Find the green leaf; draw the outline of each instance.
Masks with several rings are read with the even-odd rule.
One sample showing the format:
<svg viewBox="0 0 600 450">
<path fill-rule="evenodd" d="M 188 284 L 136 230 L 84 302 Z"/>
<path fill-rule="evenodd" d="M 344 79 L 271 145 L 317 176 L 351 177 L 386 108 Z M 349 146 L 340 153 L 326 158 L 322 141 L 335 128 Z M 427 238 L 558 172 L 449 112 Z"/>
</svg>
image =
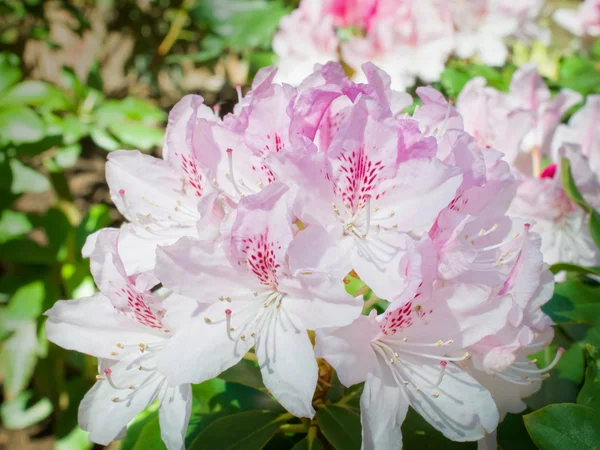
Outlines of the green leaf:
<svg viewBox="0 0 600 450">
<path fill-rule="evenodd" d="M 476 449 L 476 444 L 472 443 L 463 443 L 450 441 L 440 432 L 435 429 L 415 411 L 410 407 L 407 415 L 402 425 L 403 447 L 407 449 L 428 449 L 426 448 L 450 450 L 471 449 Z"/>
<path fill-rule="evenodd" d="M 46 292 L 44 282 L 40 280 L 36 280 L 19 288 L 12 297 L 6 309 L 6 317 L 11 320 L 20 320 L 37 319 L 42 312 Z"/>
<path fill-rule="evenodd" d="M 554 275 L 562 271 L 572 272 L 580 274 L 591 275 L 595 275 L 600 276 L 600 268 L 596 267 L 582 267 L 574 264 L 566 263 L 557 263 L 550 266 L 550 270 Z"/>
<path fill-rule="evenodd" d="M 361 448 L 361 430 L 360 415 L 358 411 L 353 409 L 337 405 L 328 405 L 319 409 L 316 416 L 317 422 L 323 434 L 336 450 L 349 450 Z"/>
<path fill-rule="evenodd" d="M 312 440 L 308 436 L 297 442 L 291 450 L 325 450 L 325 448 L 321 442 L 316 438 Z"/>
<path fill-rule="evenodd" d="M 108 126 L 108 130 L 121 142 L 125 144 L 140 150 L 149 150 L 153 148 L 162 146 L 163 140 L 163 131 L 140 122 L 125 121 L 121 123 L 112 123 Z"/>
<path fill-rule="evenodd" d="M 81 144 L 74 144 L 58 148 L 55 157 L 55 162 L 60 168 L 65 169 L 73 167 L 76 163 L 81 153 L 82 149 Z"/>
<path fill-rule="evenodd" d="M 36 424 L 47 418 L 52 413 L 53 409 L 52 403 L 46 398 L 40 400 L 32 406 L 27 409 L 27 404 L 33 396 L 33 392 L 24 392 L 15 398 L 2 404 L 0 412 L 2 418 L 3 426 L 9 429 L 23 429 Z"/>
<path fill-rule="evenodd" d="M 145 431 L 146 427 L 153 428 L 158 427 L 158 403 L 153 403 L 150 407 L 138 414 L 128 426 L 126 436 L 121 442 L 119 449 L 122 450 L 133 450 L 136 446 L 141 434 Z M 158 442 L 163 445 L 163 449 L 165 448 L 159 436 Z M 153 431 L 148 431 L 147 434 L 153 434 Z M 145 438 L 143 443 L 147 443 Z"/>
<path fill-rule="evenodd" d="M 590 407 L 596 410 L 597 413 L 600 413 L 600 350 L 590 345 L 586 346 L 586 352 L 587 366 L 585 374 L 585 382 L 577 398 L 577 404 Z"/>
<path fill-rule="evenodd" d="M 71 107 L 72 103 L 66 94 L 60 89 L 45 82 L 41 81 L 27 80 L 16 85 L 0 96 L 0 107 L 15 106 L 21 105 L 40 106 L 52 110 L 64 110 Z"/>
<path fill-rule="evenodd" d="M 55 261 L 55 255 L 49 248 L 41 246 L 41 245 L 34 241 L 26 238 L 17 238 L 4 243 L 0 244 L 0 253 L 4 262 L 19 264 L 35 264 L 54 265 Z"/>
<path fill-rule="evenodd" d="M 166 450 L 166 447 L 161 438 L 159 422 L 158 411 L 154 411 L 145 421 L 139 432 L 134 434 L 135 438 L 133 441 L 133 446 L 128 446 L 122 445 L 120 450 Z M 129 436 L 132 430 L 128 429 L 127 435 Z"/>
<path fill-rule="evenodd" d="M 116 124 L 124 120 L 128 120 L 148 124 L 157 124 L 162 122 L 167 119 L 167 114 L 159 108 L 148 102 L 135 97 L 128 97 L 122 100 L 108 100 L 94 112 L 94 118 L 97 124 L 101 126 L 106 126 L 110 124 Z"/>
<path fill-rule="evenodd" d="M 512 414 L 508 413 L 499 425 L 497 433 L 498 450 L 537 450 L 537 448 L 530 437 L 525 426 L 522 415 Z"/>
<path fill-rule="evenodd" d="M 101 148 L 107 151 L 114 151 L 120 149 L 120 143 L 109 133 L 106 130 L 98 128 L 93 128 L 90 132 L 90 136 L 95 144 Z"/>
<path fill-rule="evenodd" d="M 44 136 L 45 132 L 45 126 L 43 121 L 34 111 L 27 107 L 22 106 L 20 107 L 13 107 L 0 109 L 0 142 L 11 142 L 16 144 L 34 142 L 41 140 Z"/>
<path fill-rule="evenodd" d="M 464 86 L 469 80 L 471 78 L 469 74 L 455 68 L 446 68 L 440 76 L 440 82 L 443 87 L 448 94 L 448 95 L 456 97 L 462 90 Z"/>
<path fill-rule="evenodd" d="M 21 79 L 22 73 L 18 66 L 19 64 L 18 58 L 14 55 L 6 53 L 0 53 L 0 92 L 4 91 L 11 86 Z"/>
<path fill-rule="evenodd" d="M 74 144 L 81 140 L 81 139 L 89 134 L 90 130 L 90 126 L 86 123 L 81 121 L 77 116 L 73 115 L 67 115 L 62 122 L 62 132 L 64 143 L 68 145 Z"/>
<path fill-rule="evenodd" d="M 598 450 L 600 441 L 600 414 L 589 407 L 572 404 L 562 404 L 558 405 L 550 405 L 532 413 L 524 416 L 525 425 L 532 439 L 540 450 L 581 450 L 585 449 Z"/>
<path fill-rule="evenodd" d="M 241 51 L 252 48 L 259 48 L 266 49 L 270 48 L 273 35 L 277 29 L 281 18 L 290 12 L 281 2 L 274 1 L 268 3 L 267 7 L 263 9 L 257 9 L 235 16 L 230 23 L 232 28 L 227 41 L 230 47 L 235 51 Z"/>
<path fill-rule="evenodd" d="M 0 351 L 0 377 L 3 381 L 4 395 L 6 400 L 10 400 L 14 398 L 28 385 L 34 370 L 37 360 L 37 355 L 38 341 L 36 323 L 33 319 L 26 321 L 21 321 L 18 326 L 14 326 L 14 332 L 7 340 L 2 343 L 2 348 Z"/>
<path fill-rule="evenodd" d="M 563 157 L 561 161 L 561 171 L 560 175 L 561 179 L 561 183 L 565 192 L 570 199 L 581 207 L 585 210 L 588 211 L 590 207 L 583 197 L 576 185 L 571 172 L 570 166 L 570 162 L 567 158 Z"/>
<path fill-rule="evenodd" d="M 178 63 L 184 61 L 191 61 L 197 63 L 202 63 L 218 57 L 222 54 L 225 46 L 223 39 L 213 35 L 208 35 L 202 39 L 202 50 L 196 53 L 188 54 L 183 54 L 169 55 L 164 59 L 168 63 Z"/>
<path fill-rule="evenodd" d="M 86 240 L 89 235 L 109 225 L 111 221 L 108 206 L 100 204 L 92 206 L 77 228 L 76 233 L 76 245 L 78 253 L 80 254 Z"/>
<path fill-rule="evenodd" d="M 10 159 L 9 164 L 12 175 L 12 182 L 9 190 L 14 194 L 29 193 L 39 193 L 47 191 L 52 187 L 46 177 L 35 170 L 25 165 L 16 159 Z"/>
<path fill-rule="evenodd" d="M 202 450 L 210 448 L 226 450 L 261 450 L 278 430 L 280 426 L 288 416 L 269 411 L 260 411 L 248 411 L 230 415 L 216 420 L 209 425 L 196 437 L 187 450 Z"/>
<path fill-rule="evenodd" d="M 573 322 L 577 323 L 600 324 L 600 287 L 595 287 L 587 285 L 579 280 L 568 280 L 556 285 L 554 294 L 550 301 L 541 308 L 557 323 L 564 323 Z"/>
<path fill-rule="evenodd" d="M 54 450 L 87 450 L 91 449 L 95 445 L 89 439 L 89 433 L 83 430 L 79 426 L 75 426 L 70 433 L 61 438 L 56 440 Z"/>
<path fill-rule="evenodd" d="M 33 227 L 28 217 L 23 213 L 10 210 L 3 210 L 0 214 L 0 244 L 16 237 L 24 235 L 31 231 Z"/>
<path fill-rule="evenodd" d="M 257 389 L 263 389 L 264 385 L 262 379 L 259 368 L 255 363 L 243 359 L 235 365 L 220 374 L 219 378 L 229 382 L 241 384 Z"/>
<path fill-rule="evenodd" d="M 206 24 L 217 34 L 224 38 L 226 45 L 237 51 L 258 47 L 265 49 L 270 48 L 273 35 L 277 28 L 281 18 L 289 12 L 288 8 L 280 1 L 250 0 L 231 0 L 224 2 L 217 0 L 209 0 L 198 3 L 192 10 L 191 15 L 196 21 Z"/>
</svg>

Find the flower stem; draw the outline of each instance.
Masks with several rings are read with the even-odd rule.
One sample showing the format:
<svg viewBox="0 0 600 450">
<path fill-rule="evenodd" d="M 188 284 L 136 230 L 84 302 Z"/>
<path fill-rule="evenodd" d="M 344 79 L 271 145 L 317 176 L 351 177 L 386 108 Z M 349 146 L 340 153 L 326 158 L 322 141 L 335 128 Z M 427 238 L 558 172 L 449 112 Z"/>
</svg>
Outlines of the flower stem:
<svg viewBox="0 0 600 450">
<path fill-rule="evenodd" d="M 363 312 L 366 312 L 379 300 L 381 299 L 373 293 L 372 292 L 370 298 L 366 301 L 365 302 L 363 306 Z"/>
</svg>

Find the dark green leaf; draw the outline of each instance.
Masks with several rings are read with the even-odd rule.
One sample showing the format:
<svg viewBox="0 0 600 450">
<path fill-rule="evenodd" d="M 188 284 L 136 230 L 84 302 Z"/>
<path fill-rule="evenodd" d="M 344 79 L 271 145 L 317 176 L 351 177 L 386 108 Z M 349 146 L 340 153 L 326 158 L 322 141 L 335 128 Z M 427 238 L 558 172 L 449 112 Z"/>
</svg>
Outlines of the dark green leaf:
<svg viewBox="0 0 600 450">
<path fill-rule="evenodd" d="M 109 213 L 109 208 L 105 205 L 100 204 L 96 205 L 93 205 L 81 222 L 76 231 L 76 246 L 78 254 L 80 254 L 88 236 L 93 233 L 109 225 L 111 220 Z"/>
<path fill-rule="evenodd" d="M 551 300 L 542 307 L 545 312 L 557 323 L 569 322 L 593 324 L 600 324 L 600 287 L 593 287 L 585 284 L 581 281 L 577 280 L 568 280 L 556 285 L 554 294 Z"/>
<path fill-rule="evenodd" d="M 532 439 L 540 450 L 581 450 L 585 449 L 598 450 L 600 441 L 600 414 L 591 408 L 584 406 L 572 404 L 561 404 L 559 405 L 550 405 L 532 413 L 524 416 L 525 425 Z"/>
<path fill-rule="evenodd" d="M 34 142 L 41 140 L 44 136 L 45 130 L 45 125 L 41 118 L 32 110 L 25 106 L 19 107 L 13 107 L 0 109 L 0 142 L 11 142 L 16 144 Z"/>
<path fill-rule="evenodd" d="M 0 53 L 0 93 L 4 91 L 11 86 L 21 79 L 21 71 L 18 66 L 19 64 L 18 58 L 14 55 L 9 54 L 5 53 Z"/>
<path fill-rule="evenodd" d="M 202 450 L 210 448 L 226 450 L 261 450 L 278 430 L 280 426 L 284 421 L 280 414 L 268 411 L 248 411 L 226 416 L 214 421 L 203 430 L 194 440 L 187 450 Z"/>
<path fill-rule="evenodd" d="M 220 374 L 219 378 L 229 382 L 241 384 L 257 389 L 263 389 L 264 385 L 262 379 L 259 368 L 255 363 L 242 359 L 239 363 Z"/>
<path fill-rule="evenodd" d="M 0 214 L 0 244 L 14 238 L 28 233 L 33 227 L 28 217 L 23 213 L 10 210 L 3 210 Z"/>
<path fill-rule="evenodd" d="M 595 210 L 591 212 L 590 219 L 589 230 L 590 228 L 590 234 L 598 249 L 600 250 L 600 214 Z"/>
<path fill-rule="evenodd" d="M 476 449 L 475 443 L 466 443 L 454 442 L 447 439 L 443 434 L 436 430 L 415 411 L 410 407 L 408 413 L 402 425 L 403 447 L 408 450 L 417 449 L 424 449 L 429 448 L 436 449 L 440 448 L 445 450 Z"/>
<path fill-rule="evenodd" d="M 566 263 L 557 263 L 550 266 L 550 270 L 554 275 L 562 271 L 572 272 L 580 274 L 592 275 L 596 275 L 600 276 L 600 268 L 596 267 L 582 267 L 574 264 Z"/>
<path fill-rule="evenodd" d="M 36 242 L 25 238 L 20 238 L 11 240 L 0 245 L 0 253 L 4 262 L 10 263 L 27 264 L 36 264 L 53 265 L 55 262 L 55 254 L 48 248 L 42 246 Z"/>
<path fill-rule="evenodd" d="M 325 450 L 324 446 L 317 438 L 310 440 L 308 436 L 297 442 L 291 450 Z"/>
<path fill-rule="evenodd" d="M 597 413 L 600 413 L 600 351 L 598 348 L 588 345 L 586 348 L 586 352 L 587 366 L 585 374 L 585 382 L 577 398 L 577 403 L 584 406 L 588 406 L 596 410 Z"/>
<path fill-rule="evenodd" d="M 328 405 L 319 409 L 316 416 L 317 422 L 323 434 L 332 445 L 338 450 L 345 450 L 360 449 L 362 440 L 361 435 L 361 430 L 360 415 L 358 411 L 353 409 L 337 405 Z"/>
<path fill-rule="evenodd" d="M 508 413 L 499 425 L 497 433 L 498 450 L 536 450 L 537 448 L 531 439 L 524 424 L 523 417 L 520 415 Z"/>
</svg>

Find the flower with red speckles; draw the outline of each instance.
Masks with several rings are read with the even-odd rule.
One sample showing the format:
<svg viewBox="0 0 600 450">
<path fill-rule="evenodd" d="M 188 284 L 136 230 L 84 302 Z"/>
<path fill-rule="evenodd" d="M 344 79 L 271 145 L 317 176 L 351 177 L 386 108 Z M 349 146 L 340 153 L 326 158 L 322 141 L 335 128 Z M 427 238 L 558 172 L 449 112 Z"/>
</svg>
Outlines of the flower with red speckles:
<svg viewBox="0 0 600 450">
<path fill-rule="evenodd" d="M 552 324 L 540 308 L 551 294 L 553 278 L 542 261 L 539 239 L 527 220 L 508 217 L 507 211 L 517 188 L 517 178 L 495 148 L 502 141 L 494 125 L 460 112 L 475 102 L 482 86 L 477 85 L 455 106 L 431 86 L 416 90 L 423 103 L 412 116 L 402 112 L 412 101 L 410 95 L 393 90 L 390 76 L 370 62 L 362 66 L 365 83 L 352 82 L 337 63 L 317 66 L 296 88 L 275 82 L 276 69 L 261 69 L 246 96 L 238 86 L 239 100 L 232 113 L 218 119 L 198 96 L 186 96 L 170 113 L 162 160 L 129 150 L 112 154 L 106 168 L 112 199 L 128 221 L 119 229 L 102 230 L 89 238 L 84 249 L 101 293 L 92 298 L 58 303 L 48 312 L 48 337 L 57 344 L 99 357 L 99 382 L 82 403 L 80 422 L 101 444 L 121 435 L 124 424 L 151 401 L 159 398 L 163 438 L 170 449 L 182 447 L 181 433 L 189 416 L 189 383 L 199 383 L 219 375 L 254 349 L 265 386 L 281 405 L 297 417 L 314 417 L 313 396 L 319 378 L 315 353 L 335 367 L 344 385 L 366 382 L 361 401 L 364 449 L 400 447 L 400 426 L 409 405 L 451 440 L 478 440 L 492 436 L 501 412 L 520 409 L 522 396 L 540 384 L 548 369 L 529 368 L 524 358 L 532 351 L 547 346 Z M 359 277 L 372 297 L 389 300 L 388 308 L 378 315 L 361 316 L 364 301 L 345 292 L 345 276 Z M 584 195 L 589 198 L 594 179 L 572 162 Z M 509 116 L 490 95 L 483 104 L 500 120 Z M 517 386 L 506 400 L 494 394 L 498 382 Z M 554 183 L 558 169 L 549 169 L 539 181 Z M 340 20 L 352 20 L 353 14 L 334 4 Z M 317 334 L 315 351 L 308 333 L 311 329 Z M 509 145 L 521 145 L 522 132 Z M 171 293 L 161 301 L 158 292 Z"/>
<path fill-rule="evenodd" d="M 273 39 L 273 48 L 278 58 L 279 80 L 297 86 L 312 72 L 315 65 L 341 60 L 353 69 L 355 81 L 365 81 L 360 67 L 369 60 L 389 73 L 394 89 L 404 90 L 413 85 L 418 78 L 426 82 L 438 81 L 449 57 L 454 54 L 460 58 L 478 57 L 486 65 L 502 66 L 508 57 L 507 39 L 529 42 L 533 40 L 549 43 L 549 31 L 536 24 L 545 0 L 306 0 L 302 0 L 297 9 L 281 20 L 279 28 Z"/>
<path fill-rule="evenodd" d="M 363 428 L 363 449 L 398 448 L 402 441 L 401 426 L 410 405 L 431 424 L 451 440 L 462 441 L 480 439 L 497 427 L 498 412 L 490 393 L 461 367 L 470 356 L 465 348 L 490 332 L 502 328 L 502 312 L 507 310 L 507 302 L 495 303 L 488 302 L 489 290 L 482 286 L 457 285 L 435 289 L 429 298 L 417 297 L 380 315 L 361 316 L 349 326 L 337 329 L 317 331 L 316 353 L 327 360 L 338 372 L 341 382 L 347 386 L 366 381 L 361 400 L 361 420 Z"/>
<path fill-rule="evenodd" d="M 156 295 L 150 292 L 143 277 L 128 277 L 117 252 L 117 230 L 103 230 L 98 236 L 91 257 L 92 274 L 101 292 L 89 298 L 58 302 L 47 312 L 46 333 L 49 340 L 65 348 L 96 356 L 99 360 L 99 371 L 96 384 L 85 396 L 79 408 L 79 425 L 88 432 L 91 441 L 107 446 L 112 440 L 122 438 L 130 421 L 158 398 L 162 439 L 170 450 L 183 449 L 185 433 L 191 410 L 191 386 L 187 384 L 171 386 L 157 367 L 160 356 L 168 342 L 198 304 L 192 300 L 173 294 L 161 301 Z"/>
<path fill-rule="evenodd" d="M 320 270 L 316 258 L 310 270 L 294 270 L 296 256 L 307 251 L 295 242 L 304 232 L 294 236 L 294 218 L 292 212 L 294 191 L 277 181 L 265 188 L 261 193 L 243 198 L 238 205 L 234 221 L 221 244 L 209 244 L 185 238 L 173 245 L 158 249 L 157 274 L 163 285 L 178 293 L 213 303 L 199 318 L 190 321 L 188 327 L 170 341 L 159 364 L 172 384 L 191 382 L 198 383 L 211 378 L 238 362 L 249 349 L 254 346 L 265 385 L 283 406 L 298 417 L 313 417 L 314 411 L 311 402 L 317 381 L 317 367 L 307 329 L 348 324 L 361 312 L 361 301 L 347 294 L 341 277 L 335 278 Z M 302 263 L 308 258 L 304 253 Z"/>
</svg>

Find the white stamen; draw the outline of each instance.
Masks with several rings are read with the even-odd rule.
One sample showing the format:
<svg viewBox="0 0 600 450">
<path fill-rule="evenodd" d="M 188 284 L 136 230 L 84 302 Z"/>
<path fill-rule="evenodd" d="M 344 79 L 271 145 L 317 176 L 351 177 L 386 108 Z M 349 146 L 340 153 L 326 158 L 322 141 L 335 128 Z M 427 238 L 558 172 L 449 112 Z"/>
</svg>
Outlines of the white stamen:
<svg viewBox="0 0 600 450">
<path fill-rule="evenodd" d="M 370 215 L 371 205 L 371 198 L 370 194 L 365 196 L 366 202 L 366 206 L 365 204 L 366 212 L 366 230 L 362 238 L 366 238 L 369 232 L 370 228 L 370 223 L 371 219 Z"/>
<path fill-rule="evenodd" d="M 244 195 L 240 190 L 235 179 L 235 177 L 233 169 L 233 160 L 232 155 L 233 151 L 230 147 L 226 151 L 228 159 L 228 163 L 231 181 L 234 189 L 238 194 L 243 199 Z"/>
</svg>

